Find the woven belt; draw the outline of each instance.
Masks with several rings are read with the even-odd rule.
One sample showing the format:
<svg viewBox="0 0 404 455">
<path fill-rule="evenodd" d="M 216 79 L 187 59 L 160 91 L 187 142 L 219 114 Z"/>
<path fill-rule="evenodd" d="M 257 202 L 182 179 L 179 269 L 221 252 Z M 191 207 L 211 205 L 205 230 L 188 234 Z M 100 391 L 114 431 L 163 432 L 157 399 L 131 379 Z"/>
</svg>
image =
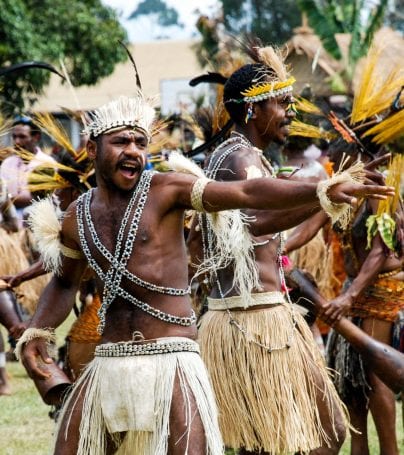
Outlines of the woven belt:
<svg viewBox="0 0 404 455">
<path fill-rule="evenodd" d="M 276 291 L 268 291 L 270 292 L 256 293 L 251 294 L 251 298 L 246 307 L 245 302 L 240 296 L 234 296 L 226 297 L 222 299 L 218 299 L 208 298 L 208 309 L 215 311 L 222 311 L 227 309 L 240 308 L 238 309 L 249 308 L 261 305 L 276 306 L 281 305 L 286 303 L 283 293 Z"/>
<path fill-rule="evenodd" d="M 96 347 L 95 352 L 95 357 L 122 357 L 127 356 L 150 355 L 171 353 L 178 352 L 194 352 L 199 353 L 199 346 L 195 341 L 189 340 L 185 340 L 167 341 L 166 338 L 163 342 L 158 340 L 147 343 L 141 343 L 134 341 L 102 344 Z"/>
</svg>

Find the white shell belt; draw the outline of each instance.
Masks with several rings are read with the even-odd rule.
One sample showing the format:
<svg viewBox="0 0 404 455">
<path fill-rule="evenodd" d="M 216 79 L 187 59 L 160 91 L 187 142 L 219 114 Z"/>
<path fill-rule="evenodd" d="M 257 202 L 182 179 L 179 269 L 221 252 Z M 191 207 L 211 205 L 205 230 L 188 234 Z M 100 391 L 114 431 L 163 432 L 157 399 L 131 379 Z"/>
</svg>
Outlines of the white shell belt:
<svg viewBox="0 0 404 455">
<path fill-rule="evenodd" d="M 141 343 L 134 341 L 101 344 L 95 348 L 95 357 L 123 357 L 127 356 L 150 355 L 171 353 L 180 352 L 194 352 L 199 354 L 199 346 L 196 342 L 191 340 L 183 341 L 157 341 L 159 340 L 148 343 Z"/>
</svg>

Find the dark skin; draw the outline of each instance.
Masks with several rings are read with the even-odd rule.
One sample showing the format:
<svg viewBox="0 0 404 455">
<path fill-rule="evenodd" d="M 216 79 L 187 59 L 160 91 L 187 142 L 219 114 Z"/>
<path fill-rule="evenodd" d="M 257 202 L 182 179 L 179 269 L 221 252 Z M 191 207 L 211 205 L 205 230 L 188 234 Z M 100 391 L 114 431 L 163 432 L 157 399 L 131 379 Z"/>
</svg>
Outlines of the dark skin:
<svg viewBox="0 0 404 455">
<path fill-rule="evenodd" d="M 30 125 L 24 124 L 16 124 L 13 128 L 12 133 L 12 137 L 14 145 L 16 149 L 23 149 L 35 154 L 36 152 L 36 148 L 40 140 L 41 136 L 40 132 L 32 132 Z M 17 208 L 22 208 L 27 206 L 31 203 L 32 195 L 27 191 L 20 193 L 22 194 L 13 195 L 13 202 Z"/>
<path fill-rule="evenodd" d="M 256 263 L 262 288 L 254 291 L 258 292 L 279 291 L 281 287 L 278 265 L 276 259 L 279 246 L 279 238 L 273 238 L 273 233 L 293 227 L 320 210 L 320 205 L 316 201 L 303 207 L 292 210 L 288 209 L 260 211 L 248 209 L 247 214 L 256 217 L 256 221 L 250 224 L 250 230 L 253 241 L 257 243 L 265 243 L 254 249 Z M 295 115 L 292 111 L 286 112 L 286 108 L 291 101 L 290 97 L 286 97 L 255 104 L 253 104 L 253 115 L 247 124 L 236 124 L 236 131 L 240 132 L 255 146 L 264 149 L 273 139 L 277 142 L 285 141 L 288 133 L 287 125 Z M 248 166 L 255 166 L 263 173 L 268 172 L 257 151 L 250 147 L 238 150 L 227 157 L 221 167 L 225 169 L 218 172 L 218 179 L 246 179 Z M 335 419 L 338 436 L 337 441 L 333 434 L 329 410 L 323 405 L 321 396 L 318 396 L 318 406 L 324 428 L 329 431 L 331 447 L 324 447 L 312 452 L 312 454 L 336 454 L 345 437 L 345 429 L 339 422 L 343 418 L 335 413 Z M 237 291 L 233 289 L 233 272 L 231 267 L 218 271 L 218 279 L 222 291 L 226 296 L 236 295 Z M 221 293 L 216 280 L 213 281 L 210 294 L 211 298 L 221 298 Z M 200 233 L 194 230 L 190 234 L 189 245 L 195 248 Z M 267 453 L 261 450 L 251 452 L 242 447 L 240 452 L 244 455 L 252 454 L 263 455 Z M 259 306 L 254 306 L 254 310 L 267 308 L 267 304 Z M 267 179 L 282 184 L 283 180 Z M 301 181 L 302 186 L 308 184 Z M 321 391 L 323 385 L 319 384 Z M 200 251 L 197 255 L 201 257 Z M 225 148 L 221 153 L 225 153 Z"/>
<path fill-rule="evenodd" d="M 248 210 L 244 213 L 256 217 L 256 221 L 250 223 L 250 230 L 253 241 L 262 244 L 254 249 L 261 287 L 255 292 L 279 291 L 281 287 L 278 266 L 276 261 L 279 244 L 279 240 L 273 238 L 273 234 L 297 225 L 315 213 L 321 211 L 317 200 L 302 207 L 292 209 L 288 205 L 272 210 Z M 242 134 L 256 147 L 264 149 L 273 141 L 281 143 L 286 140 L 288 133 L 288 125 L 295 115 L 292 111 L 288 111 L 287 106 L 294 100 L 289 96 L 252 104 L 253 111 L 248 123 L 236 122 L 236 131 Z M 217 179 L 227 181 L 247 179 L 248 169 L 252 166 L 264 175 L 268 170 L 255 149 L 250 147 L 243 147 L 225 158 L 217 175 Z M 329 432 L 331 447 L 322 447 L 312 452 L 312 454 L 337 454 L 345 436 L 345 430 L 341 422 L 341 416 L 335 415 L 335 423 L 338 434 L 338 439 L 333 436 L 329 410 L 324 407 L 321 396 L 318 396 L 318 406 L 324 428 Z M 218 272 L 219 287 L 216 280 L 211 284 L 210 297 L 215 298 L 221 298 L 221 290 L 225 296 L 237 295 L 237 291 L 233 287 L 233 269 L 229 267 Z M 188 245 L 190 249 L 193 263 L 197 264 L 202 256 L 200 240 L 200 230 L 196 229 L 195 221 L 188 238 Z M 268 179 L 281 186 L 285 183 L 281 180 Z M 254 306 L 254 310 L 267 308 L 263 306 Z M 243 454 L 264 452 L 249 452 L 242 448 Z M 225 146 L 219 154 L 226 153 L 227 148 Z M 302 181 L 301 185 L 313 184 Z M 247 180 L 254 183 L 258 180 Z"/>
<path fill-rule="evenodd" d="M 380 235 L 375 236 L 370 249 L 366 248 L 367 241 L 366 236 L 366 232 L 363 231 L 359 237 L 353 239 L 353 245 L 358 264 L 351 254 L 344 254 L 344 262 L 345 270 L 348 276 L 355 279 L 347 291 L 328 303 L 317 315 L 332 327 L 342 316 L 346 315 L 352 304 L 353 299 L 359 295 L 375 278 L 380 273 L 384 273 L 398 268 L 404 259 L 399 259 L 393 255 L 386 256 Z M 286 241 L 284 250 L 285 254 L 289 253 L 309 242 L 328 221 L 328 217 L 323 212 L 319 212 L 310 218 L 300 226 L 295 229 Z M 387 154 L 368 162 L 365 166 L 368 170 L 372 170 L 381 164 L 387 161 L 391 155 Z M 377 209 L 377 201 L 368 200 L 358 211 L 358 215 L 362 214 L 366 206 L 371 213 L 376 213 Z M 404 278 L 404 276 L 399 276 L 398 279 Z"/>
<path fill-rule="evenodd" d="M 188 281 L 187 256 L 183 236 L 183 224 L 184 210 L 191 208 L 190 195 L 196 177 L 175 173 L 165 173 L 154 176 L 134 247 L 135 254 L 128 261 L 128 270 L 146 280 L 160 285 L 186 288 Z M 91 203 L 91 212 L 96 230 L 102 242 L 109 250 L 113 250 L 117 234 L 124 211 L 145 165 L 148 143 L 146 136 L 141 132 L 129 128 L 102 135 L 97 142 L 89 141 L 87 148 L 88 155 L 95 161 L 97 184 Z M 286 182 L 279 186 L 267 178 L 253 182 L 211 183 L 206 187 L 203 199 L 206 208 L 218 210 L 240 207 L 275 208 L 284 207 L 287 202 L 297 207 L 315 203 L 315 185 L 303 185 Z M 101 343 L 132 340 L 133 331 L 140 331 L 146 339 L 176 336 L 196 338 L 196 326 L 184 327 L 163 322 L 148 315 L 118 297 L 107 311 L 106 324 Z M 42 295 L 36 312 L 31 323 L 31 327 L 58 327 L 70 312 L 86 261 L 63 257 L 61 276 L 54 276 Z M 156 294 L 125 281 L 125 289 L 136 297 L 163 311 L 179 316 L 189 316 L 191 311 L 190 298 Z M 51 362 L 43 339 L 34 339 L 24 347 L 22 361 L 31 377 L 47 377 L 37 365 L 36 357 L 40 356 L 46 362 Z M 80 399 L 72 417 L 67 442 L 62 436 L 66 421 L 62 422 L 61 429 L 55 451 L 59 455 L 76 454 L 78 441 L 78 427 L 81 416 Z M 62 242 L 68 247 L 80 250 L 74 202 L 67 211 L 62 228 Z M 171 409 L 170 425 L 172 454 L 182 453 L 180 445 L 172 444 L 184 433 L 182 405 Z M 348 200 L 370 190 L 360 185 L 337 185 L 330 190 L 330 197 L 336 200 Z M 191 431 L 191 443 L 189 454 L 202 454 L 205 441 L 203 429 L 196 419 Z M 391 190 L 374 186 L 373 191 L 382 197 Z M 182 395 L 178 395 L 175 388 L 172 402 L 182 403 Z M 106 266 L 105 261 L 92 249 L 93 253 L 102 266 Z M 102 293 L 104 283 L 97 279 L 97 288 Z M 294 196 L 290 202 L 290 194 Z"/>
<path fill-rule="evenodd" d="M 366 231 L 363 227 L 363 219 L 377 212 L 377 201 L 366 201 L 359 207 L 352 223 L 351 235 L 354 254 L 348 250 L 344 252 L 344 265 L 347 274 L 353 281 L 346 291 L 325 306 L 321 313 L 320 317 L 331 325 L 348 313 L 356 297 L 368 286 L 374 282 L 378 274 L 393 271 L 403 266 L 404 258 L 398 258 L 392 254 L 386 255 L 382 240 L 379 234 L 374 237 L 370 249 L 367 249 L 367 236 Z M 395 398 L 393 392 L 370 370 L 365 365 L 368 381 L 371 387 L 368 404 L 364 398 L 358 397 L 348 404 L 352 425 L 359 430 L 360 434 L 352 433 L 351 450 L 351 455 L 369 455 L 367 432 L 367 417 L 369 409 L 373 417 L 379 438 L 381 453 L 386 454 L 398 455 L 395 418 Z M 368 334 L 378 340 L 390 345 L 392 341 L 392 323 L 377 319 L 365 318 L 361 328 Z M 306 225 L 288 239 L 286 247 L 289 252 L 308 240 L 325 221 L 324 217 L 316 215 L 306 223 Z M 390 277 L 399 281 L 404 281 L 404 272 L 402 271 Z M 337 163 L 341 156 L 336 154 L 330 157 Z"/>
</svg>

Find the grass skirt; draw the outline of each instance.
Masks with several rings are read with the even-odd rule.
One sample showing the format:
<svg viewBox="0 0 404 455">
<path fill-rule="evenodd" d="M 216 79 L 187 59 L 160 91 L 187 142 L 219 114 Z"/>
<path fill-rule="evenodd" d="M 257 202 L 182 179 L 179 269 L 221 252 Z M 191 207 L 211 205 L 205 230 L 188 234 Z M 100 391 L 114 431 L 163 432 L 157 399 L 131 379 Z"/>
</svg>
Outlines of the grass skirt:
<svg viewBox="0 0 404 455">
<path fill-rule="evenodd" d="M 262 450 L 276 454 L 284 454 L 309 451 L 328 444 L 330 439 L 321 423 L 316 400 L 323 402 L 331 412 L 331 422 L 335 422 L 333 415 L 339 410 L 339 415 L 347 414 L 329 378 L 323 358 L 314 341 L 308 325 L 299 314 L 295 315 L 297 322 L 290 348 L 269 353 L 261 347 L 249 341 L 251 337 L 265 345 L 273 347 L 283 346 L 288 342 L 293 325 L 290 305 L 285 303 L 271 308 L 246 311 L 232 311 L 233 318 L 249 333 L 244 334 L 229 322 L 229 314 L 225 311 L 208 311 L 201 319 L 199 338 L 202 356 L 209 371 L 219 409 L 219 423 L 226 446 L 237 448 L 243 447 L 249 450 Z M 333 423 L 334 437 L 337 437 L 337 429 Z"/>
<path fill-rule="evenodd" d="M 0 227 L 0 275 L 14 275 L 23 270 L 27 269 L 30 265 L 21 244 L 21 238 L 20 233 L 15 233 L 9 234 Z M 22 283 L 21 285 L 14 289 L 21 305 L 32 315 L 35 311 L 39 297 L 43 289 L 50 279 L 49 275 L 44 275 Z"/>
<path fill-rule="evenodd" d="M 117 446 L 121 445 L 117 453 L 121 455 L 167 455 L 169 432 L 169 418 L 175 377 L 178 375 L 184 399 L 184 411 L 187 424 L 191 424 L 194 414 L 191 415 L 190 396 L 194 397 L 206 436 L 206 455 L 223 455 L 223 445 L 217 421 L 217 410 L 206 369 L 198 353 L 194 352 L 171 352 L 162 354 L 129 356 L 125 357 L 96 357 L 86 368 L 76 383 L 72 392 L 64 407 L 64 415 L 60 417 L 60 422 L 69 418 L 80 395 L 85 394 L 82 410 L 78 455 L 104 455 L 106 450 L 106 437 L 108 433 Z M 69 425 L 66 425 L 65 438 L 69 438 Z M 183 437 L 188 439 L 189 433 L 186 429 Z M 169 340 L 184 340 L 184 338 L 170 338 Z M 126 433 L 123 441 L 120 432 Z"/>
</svg>

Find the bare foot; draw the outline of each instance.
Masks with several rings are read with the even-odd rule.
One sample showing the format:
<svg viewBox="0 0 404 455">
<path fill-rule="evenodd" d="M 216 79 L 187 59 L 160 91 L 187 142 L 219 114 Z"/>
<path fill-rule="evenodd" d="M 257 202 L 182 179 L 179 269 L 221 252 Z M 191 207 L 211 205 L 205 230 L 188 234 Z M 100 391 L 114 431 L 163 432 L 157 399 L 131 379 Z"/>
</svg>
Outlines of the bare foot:
<svg viewBox="0 0 404 455">
<path fill-rule="evenodd" d="M 8 383 L 1 383 L 0 386 L 0 396 L 2 395 L 7 396 L 11 395 L 11 389 Z"/>
</svg>

